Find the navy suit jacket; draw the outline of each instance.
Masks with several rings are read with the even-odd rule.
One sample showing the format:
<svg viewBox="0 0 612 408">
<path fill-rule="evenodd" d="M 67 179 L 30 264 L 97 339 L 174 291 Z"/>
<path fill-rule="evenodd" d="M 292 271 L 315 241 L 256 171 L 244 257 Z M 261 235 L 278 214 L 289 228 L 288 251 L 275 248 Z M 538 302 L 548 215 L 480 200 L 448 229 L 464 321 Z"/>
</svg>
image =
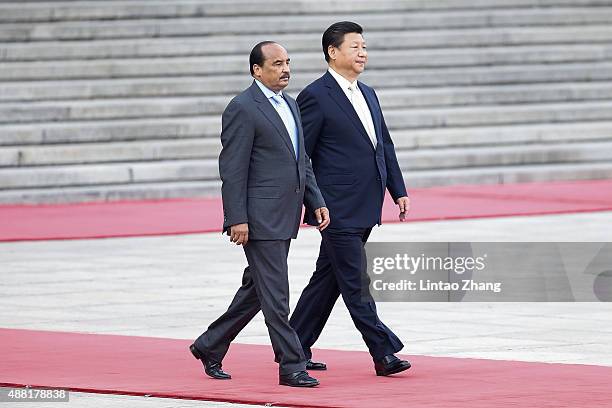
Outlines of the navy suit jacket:
<svg viewBox="0 0 612 408">
<path fill-rule="evenodd" d="M 355 110 L 345 94 L 331 74 L 327 71 L 323 76 L 309 85 L 299 94 L 297 101 L 301 112 L 306 152 L 310 156 L 317 183 L 329 209 L 332 228 L 368 228 L 380 223 L 385 190 L 387 188 L 394 200 L 407 194 L 402 175 L 396 156 L 393 144 L 382 113 L 378 99 L 373 89 L 362 83 L 357 83 L 369 107 L 376 132 L 377 148 L 374 148 Z M 304 221 L 311 225 L 317 225 L 313 215 L 307 213 Z"/>
</svg>

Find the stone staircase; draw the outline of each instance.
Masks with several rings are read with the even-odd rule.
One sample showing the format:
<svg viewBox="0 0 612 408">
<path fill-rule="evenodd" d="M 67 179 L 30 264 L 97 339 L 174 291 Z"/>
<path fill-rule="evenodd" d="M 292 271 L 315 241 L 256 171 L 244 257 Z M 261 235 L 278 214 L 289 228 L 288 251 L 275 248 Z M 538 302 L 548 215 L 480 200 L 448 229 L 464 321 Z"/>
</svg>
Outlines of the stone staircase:
<svg viewBox="0 0 612 408">
<path fill-rule="evenodd" d="M 355 20 L 364 26 L 371 60 L 362 80 L 377 88 L 408 187 L 468 183 L 500 183 L 571 179 L 612 178 L 612 0 L 351 0 L 268 1 L 258 0 L 111 0 L 103 1 L 0 1 L 0 203 L 31 203 L 200 196 L 219 194 L 218 168 L 220 114 L 231 97 L 249 85 L 248 52 L 259 40 L 272 39 L 286 45 L 292 60 L 292 78 L 288 92 L 294 95 L 326 69 L 319 43 L 323 29 L 336 20 Z"/>
</svg>

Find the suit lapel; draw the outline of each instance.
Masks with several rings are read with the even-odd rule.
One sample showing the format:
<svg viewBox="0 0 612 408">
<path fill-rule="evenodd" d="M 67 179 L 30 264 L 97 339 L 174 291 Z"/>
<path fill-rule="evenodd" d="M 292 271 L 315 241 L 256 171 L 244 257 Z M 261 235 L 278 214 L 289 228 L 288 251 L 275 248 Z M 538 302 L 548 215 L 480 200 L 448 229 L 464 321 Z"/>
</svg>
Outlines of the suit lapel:
<svg viewBox="0 0 612 408">
<path fill-rule="evenodd" d="M 366 100 L 373 122 L 375 131 L 375 135 L 377 140 L 377 145 L 381 144 L 382 138 L 382 125 L 381 118 L 379 114 L 380 110 L 380 107 L 374 95 L 367 89 L 358 82 L 359 87 Z"/>
<path fill-rule="evenodd" d="M 325 77 L 326 84 L 329 89 L 329 94 L 333 100 L 337 103 L 347 116 L 349 120 L 353 125 L 366 140 L 369 145 L 374 149 L 371 141 L 357 113 L 344 92 L 338 83 L 329 72 L 326 72 Z"/>
<path fill-rule="evenodd" d="M 290 108 L 297 126 L 298 132 L 298 152 L 296 152 L 299 160 L 301 160 L 303 154 L 304 140 L 303 129 L 301 123 L 300 117 L 297 104 L 294 99 L 293 99 L 286 94 L 284 94 L 287 102 Z"/>
<path fill-rule="evenodd" d="M 300 183 L 300 189 L 304 190 L 305 184 L 305 179 L 304 175 L 305 167 L 304 169 L 305 163 L 303 159 L 305 152 L 305 145 L 302 125 L 301 122 L 301 117 L 299 113 L 299 108 L 295 100 L 288 95 L 284 94 L 287 102 L 290 108 L 297 126 L 298 132 L 298 148 L 297 157 L 298 155 L 297 166 Z"/>
<path fill-rule="evenodd" d="M 254 101 L 258 104 L 258 108 L 262 113 L 271 123 L 280 135 L 295 160 L 296 157 L 290 137 L 285 125 L 280 116 L 259 88 L 257 84 L 254 81 L 250 88 Z"/>
</svg>

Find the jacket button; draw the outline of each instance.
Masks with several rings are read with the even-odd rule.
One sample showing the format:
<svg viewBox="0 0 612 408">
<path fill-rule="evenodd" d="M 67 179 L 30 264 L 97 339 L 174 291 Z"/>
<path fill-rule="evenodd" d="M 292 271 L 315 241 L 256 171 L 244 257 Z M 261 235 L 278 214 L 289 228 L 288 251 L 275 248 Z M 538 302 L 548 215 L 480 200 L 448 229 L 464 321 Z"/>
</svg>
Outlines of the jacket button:
<svg viewBox="0 0 612 408">
<path fill-rule="evenodd" d="M 300 190 L 298 186 L 295 190 L 296 195 L 297 194 L 300 193 Z"/>
</svg>

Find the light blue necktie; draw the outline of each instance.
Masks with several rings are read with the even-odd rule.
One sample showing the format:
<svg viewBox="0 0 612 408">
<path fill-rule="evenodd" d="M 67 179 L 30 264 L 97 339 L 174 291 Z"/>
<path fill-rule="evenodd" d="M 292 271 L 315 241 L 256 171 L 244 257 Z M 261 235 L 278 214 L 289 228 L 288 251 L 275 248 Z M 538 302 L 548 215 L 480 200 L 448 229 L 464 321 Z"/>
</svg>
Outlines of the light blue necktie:
<svg viewBox="0 0 612 408">
<path fill-rule="evenodd" d="M 272 101 L 288 132 L 293 146 L 296 157 L 297 159 L 298 153 L 298 132 L 297 125 L 294 118 L 292 113 L 287 103 L 281 95 L 276 95 L 271 97 Z"/>
</svg>

